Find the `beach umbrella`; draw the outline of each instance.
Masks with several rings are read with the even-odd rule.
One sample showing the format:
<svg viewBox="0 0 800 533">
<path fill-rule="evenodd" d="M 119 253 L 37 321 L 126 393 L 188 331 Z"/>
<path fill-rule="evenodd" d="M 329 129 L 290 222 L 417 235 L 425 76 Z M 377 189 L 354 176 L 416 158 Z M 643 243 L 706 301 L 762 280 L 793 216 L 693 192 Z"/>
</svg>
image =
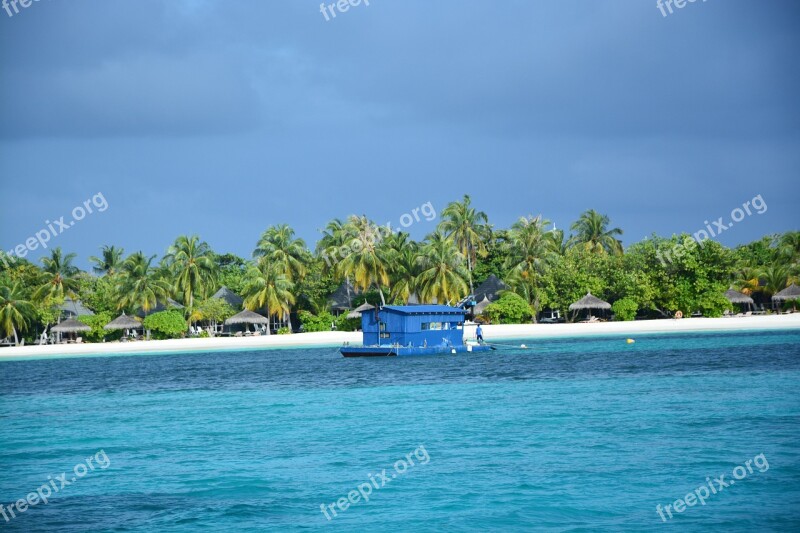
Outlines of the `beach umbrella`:
<svg viewBox="0 0 800 533">
<path fill-rule="evenodd" d="M 374 307 L 366 302 L 349 313 L 347 314 L 347 318 L 351 319 L 354 318 L 361 318 L 363 312 L 374 309 Z"/>
<path fill-rule="evenodd" d="M 725 294 L 725 296 L 731 303 L 736 304 L 746 304 L 750 306 L 754 304 L 754 300 L 749 296 L 730 288 Z"/>
<path fill-rule="evenodd" d="M 141 323 L 132 317 L 126 315 L 124 312 L 123 314 L 104 326 L 105 330 L 139 329 L 143 327 Z"/>
<path fill-rule="evenodd" d="M 229 318 L 225 321 L 225 325 L 252 324 L 269 324 L 269 319 L 257 313 L 247 310 L 245 310 Z"/>
<path fill-rule="evenodd" d="M 483 300 L 476 305 L 473 309 L 473 315 L 477 316 L 482 314 L 485 310 L 487 306 L 491 304 L 491 303 L 488 298 L 489 297 L 484 296 Z"/>
<path fill-rule="evenodd" d="M 51 333 L 76 333 L 84 331 L 90 331 L 92 328 L 86 325 L 74 318 L 69 319 L 64 321 L 51 328 Z"/>
<path fill-rule="evenodd" d="M 595 309 L 607 310 L 611 308 L 611 304 L 594 296 L 589 291 L 586 296 L 575 302 L 569 306 L 569 310 L 576 311 L 586 309 L 588 310 Z"/>
<path fill-rule="evenodd" d="M 76 319 L 72 318 L 62 322 L 51 328 L 51 332 L 62 333 L 74 333 L 84 331 L 90 331 L 91 327 L 82 323 Z"/>
<path fill-rule="evenodd" d="M 775 294 L 772 298 L 773 302 L 794 301 L 800 300 L 800 287 L 793 283 L 791 285 Z"/>
<path fill-rule="evenodd" d="M 610 309 L 612 305 L 590 294 L 590 292 L 585 296 L 569 306 L 569 310 L 598 309 Z"/>
<path fill-rule="evenodd" d="M 732 303 L 737 304 L 752 304 L 755 302 L 751 297 L 746 295 L 731 288 L 725 293 L 725 297 Z"/>
</svg>

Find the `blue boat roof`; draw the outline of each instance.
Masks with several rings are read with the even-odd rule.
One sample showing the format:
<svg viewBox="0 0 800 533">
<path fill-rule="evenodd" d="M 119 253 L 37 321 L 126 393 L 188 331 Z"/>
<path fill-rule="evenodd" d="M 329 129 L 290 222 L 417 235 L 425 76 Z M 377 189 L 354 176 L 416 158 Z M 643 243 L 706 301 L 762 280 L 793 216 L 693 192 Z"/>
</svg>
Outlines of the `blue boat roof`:
<svg viewBox="0 0 800 533">
<path fill-rule="evenodd" d="M 402 306 L 388 305 L 383 307 L 384 309 L 403 314 L 457 314 L 462 315 L 467 314 L 465 310 L 460 308 L 443 305 L 416 305 Z"/>
</svg>

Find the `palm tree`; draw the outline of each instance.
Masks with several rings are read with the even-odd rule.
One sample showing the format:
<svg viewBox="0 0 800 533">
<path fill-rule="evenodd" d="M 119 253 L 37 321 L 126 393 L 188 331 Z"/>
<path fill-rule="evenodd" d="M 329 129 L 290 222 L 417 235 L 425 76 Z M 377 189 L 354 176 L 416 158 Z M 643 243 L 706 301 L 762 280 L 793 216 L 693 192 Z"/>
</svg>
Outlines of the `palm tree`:
<svg viewBox="0 0 800 533">
<path fill-rule="evenodd" d="M 351 216 L 346 225 L 347 242 L 350 248 L 348 255 L 339 262 L 337 266 L 344 277 L 353 279 L 355 288 L 366 291 L 374 285 L 377 289 L 380 295 L 382 302 L 385 306 L 385 298 L 382 288 L 390 283 L 387 252 L 386 247 L 382 245 L 380 233 L 376 225 L 364 216 L 360 217 Z"/>
<path fill-rule="evenodd" d="M 295 298 L 293 294 L 294 284 L 286 278 L 284 274 L 261 257 L 255 265 L 249 267 L 246 277 L 246 285 L 243 293 L 244 299 L 244 307 L 249 310 L 254 311 L 261 308 L 266 307 L 268 317 L 279 317 L 287 315 L 290 311 L 290 305 L 295 303 Z M 267 334 L 271 334 L 269 322 L 267 328 Z"/>
<path fill-rule="evenodd" d="M 539 281 L 549 257 L 560 249 L 560 241 L 564 237 L 544 229 L 551 222 L 539 216 L 535 217 L 521 217 L 517 222 L 513 224 L 508 234 L 508 253 L 504 267 L 510 272 L 508 280 L 515 292 L 524 298 L 532 308 L 535 321 L 539 308 Z"/>
<path fill-rule="evenodd" d="M 321 230 L 323 235 L 317 244 L 315 252 L 322 261 L 322 271 L 331 273 L 337 281 L 345 281 L 348 302 L 352 302 L 352 297 L 350 293 L 351 282 L 348 276 L 342 274 L 342 269 L 338 261 L 342 258 L 337 258 L 337 253 L 347 241 L 348 229 L 345 222 L 337 218 L 327 223 L 325 230 Z"/>
<path fill-rule="evenodd" d="M 72 265 L 72 262 L 76 256 L 75 252 L 65 255 L 59 246 L 51 251 L 50 257 L 44 257 L 40 259 L 44 266 L 43 269 L 45 276 L 45 282 L 33 293 L 33 299 L 44 302 L 57 301 L 62 301 L 66 295 L 74 296 L 78 288 L 78 282 L 74 277 L 79 272 L 78 268 Z"/>
<path fill-rule="evenodd" d="M 622 235 L 622 230 L 618 228 L 607 229 L 610 223 L 610 219 L 607 215 L 603 215 L 593 210 L 588 210 L 582 214 L 578 220 L 569 228 L 576 233 L 570 239 L 571 246 L 584 246 L 586 250 L 595 253 L 622 254 L 622 246 L 621 241 L 616 238 Z"/>
<path fill-rule="evenodd" d="M 797 270 L 800 263 L 800 231 L 790 231 L 782 234 L 778 241 L 778 245 L 777 260 L 787 265 L 797 273 Z"/>
<path fill-rule="evenodd" d="M 19 282 L 11 286 L 4 285 L 0 287 L 0 326 L 7 337 L 13 334 L 15 345 L 19 345 L 18 330 L 22 331 L 29 326 L 29 317 L 33 315 L 34 309 L 31 303 L 25 299 L 21 291 Z"/>
<path fill-rule="evenodd" d="M 466 259 L 470 294 L 473 290 L 472 271 L 477 260 L 477 255 L 485 256 L 487 252 L 486 243 L 491 237 L 491 228 L 488 222 L 488 216 L 483 212 L 471 207 L 471 199 L 469 195 L 464 195 L 463 202 L 451 202 L 442 212 L 442 219 L 437 229 L 454 243 L 459 251 Z"/>
<path fill-rule="evenodd" d="M 115 289 L 118 296 L 118 309 L 129 308 L 134 309 L 141 308 L 146 316 L 152 308 L 157 306 L 159 300 L 165 300 L 169 296 L 170 288 L 168 282 L 157 274 L 156 269 L 152 265 L 152 261 L 156 256 L 147 257 L 140 251 L 128 257 L 121 265 L 119 278 Z"/>
<path fill-rule="evenodd" d="M 316 254 L 325 260 L 325 267 L 326 271 L 335 272 L 335 268 L 337 261 L 335 256 L 337 251 L 346 243 L 348 230 L 347 223 L 337 218 L 330 221 L 322 231 L 322 236 L 316 246 Z"/>
<path fill-rule="evenodd" d="M 419 273 L 419 245 L 413 241 L 407 233 L 399 233 L 388 236 L 383 242 L 390 265 L 389 270 L 391 286 L 390 296 L 393 301 L 407 303 L 412 294 L 416 294 L 418 289 L 417 284 L 417 277 Z"/>
<path fill-rule="evenodd" d="M 456 302 L 466 295 L 469 288 L 464 279 L 469 275 L 464 266 L 464 257 L 453 241 L 440 232 L 436 232 L 429 236 L 423 247 L 420 257 L 420 273 L 417 279 L 421 298 L 425 301 L 432 301 L 436 299 L 437 303 Z"/>
<path fill-rule="evenodd" d="M 767 296 L 771 296 L 784 289 L 791 284 L 793 280 L 788 267 L 781 265 L 771 265 L 760 270 L 760 276 L 764 282 L 763 291 Z"/>
<path fill-rule="evenodd" d="M 743 267 L 734 272 L 734 277 L 733 284 L 735 288 L 744 294 L 751 296 L 755 293 L 761 290 L 759 278 L 760 272 L 758 269 L 747 267 Z"/>
<path fill-rule="evenodd" d="M 253 254 L 257 258 L 263 258 L 284 277 L 294 284 L 300 283 L 307 273 L 307 265 L 310 260 L 310 255 L 303 240 L 299 238 L 294 238 L 294 230 L 286 224 L 269 227 L 262 235 Z M 287 314 L 288 329 L 292 330 L 290 314 L 291 307 L 287 303 L 286 307 L 290 309 Z"/>
<path fill-rule="evenodd" d="M 168 250 L 163 263 L 169 270 L 174 279 L 173 290 L 182 297 L 184 303 L 187 307 L 187 316 L 192 316 L 195 295 L 206 298 L 209 291 L 215 287 L 217 270 L 213 252 L 208 244 L 196 236 L 180 236 Z"/>
<path fill-rule="evenodd" d="M 565 239 L 564 230 L 562 229 L 556 229 L 554 223 L 554 227 L 548 233 L 549 237 L 547 241 L 548 242 L 549 250 L 552 254 L 564 256 L 569 248 L 569 244 L 567 239 Z"/>
<path fill-rule="evenodd" d="M 101 257 L 91 256 L 89 258 L 91 262 L 95 263 L 93 270 L 96 274 L 100 274 L 104 275 L 113 276 L 116 271 L 118 271 L 123 261 L 124 249 L 105 245 L 101 249 Z"/>
</svg>

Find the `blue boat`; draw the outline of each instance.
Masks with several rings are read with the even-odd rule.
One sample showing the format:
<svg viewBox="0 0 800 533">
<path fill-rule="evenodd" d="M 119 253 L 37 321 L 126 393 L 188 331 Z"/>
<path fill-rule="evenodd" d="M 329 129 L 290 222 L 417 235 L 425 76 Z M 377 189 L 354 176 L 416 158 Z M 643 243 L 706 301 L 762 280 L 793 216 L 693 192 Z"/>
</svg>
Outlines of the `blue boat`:
<svg viewBox="0 0 800 533">
<path fill-rule="evenodd" d="M 470 352 L 481 352 L 491 350 L 491 346 L 475 343 L 465 343 L 464 334 L 464 322 L 466 311 L 460 308 L 442 305 L 415 305 L 411 306 L 385 306 L 362 313 L 363 346 L 343 346 L 340 351 L 346 357 L 382 356 L 431 355 Z"/>
</svg>

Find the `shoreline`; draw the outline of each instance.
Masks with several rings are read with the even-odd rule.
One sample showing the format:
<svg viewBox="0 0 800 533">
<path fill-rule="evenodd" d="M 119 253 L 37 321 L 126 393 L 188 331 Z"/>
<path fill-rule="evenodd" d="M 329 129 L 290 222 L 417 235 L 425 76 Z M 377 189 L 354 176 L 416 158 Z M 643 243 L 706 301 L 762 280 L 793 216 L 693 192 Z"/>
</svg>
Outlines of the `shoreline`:
<svg viewBox="0 0 800 533">
<path fill-rule="evenodd" d="M 330 331 L 284 335 L 241 337 L 190 338 L 180 339 L 84 344 L 49 345 L 44 346 L 34 345 L 0 348 L 0 361 L 35 360 L 101 356 L 146 355 L 203 352 L 330 347 L 339 347 L 345 342 L 360 344 L 362 339 L 361 332 Z M 767 331 L 800 329 L 800 313 L 779 315 L 719 318 L 695 318 L 648 320 L 623 322 L 493 325 L 483 326 L 485 341 L 511 339 L 556 339 L 560 338 L 670 333 Z M 475 325 L 466 325 L 465 330 L 467 337 L 474 337 Z"/>
</svg>

